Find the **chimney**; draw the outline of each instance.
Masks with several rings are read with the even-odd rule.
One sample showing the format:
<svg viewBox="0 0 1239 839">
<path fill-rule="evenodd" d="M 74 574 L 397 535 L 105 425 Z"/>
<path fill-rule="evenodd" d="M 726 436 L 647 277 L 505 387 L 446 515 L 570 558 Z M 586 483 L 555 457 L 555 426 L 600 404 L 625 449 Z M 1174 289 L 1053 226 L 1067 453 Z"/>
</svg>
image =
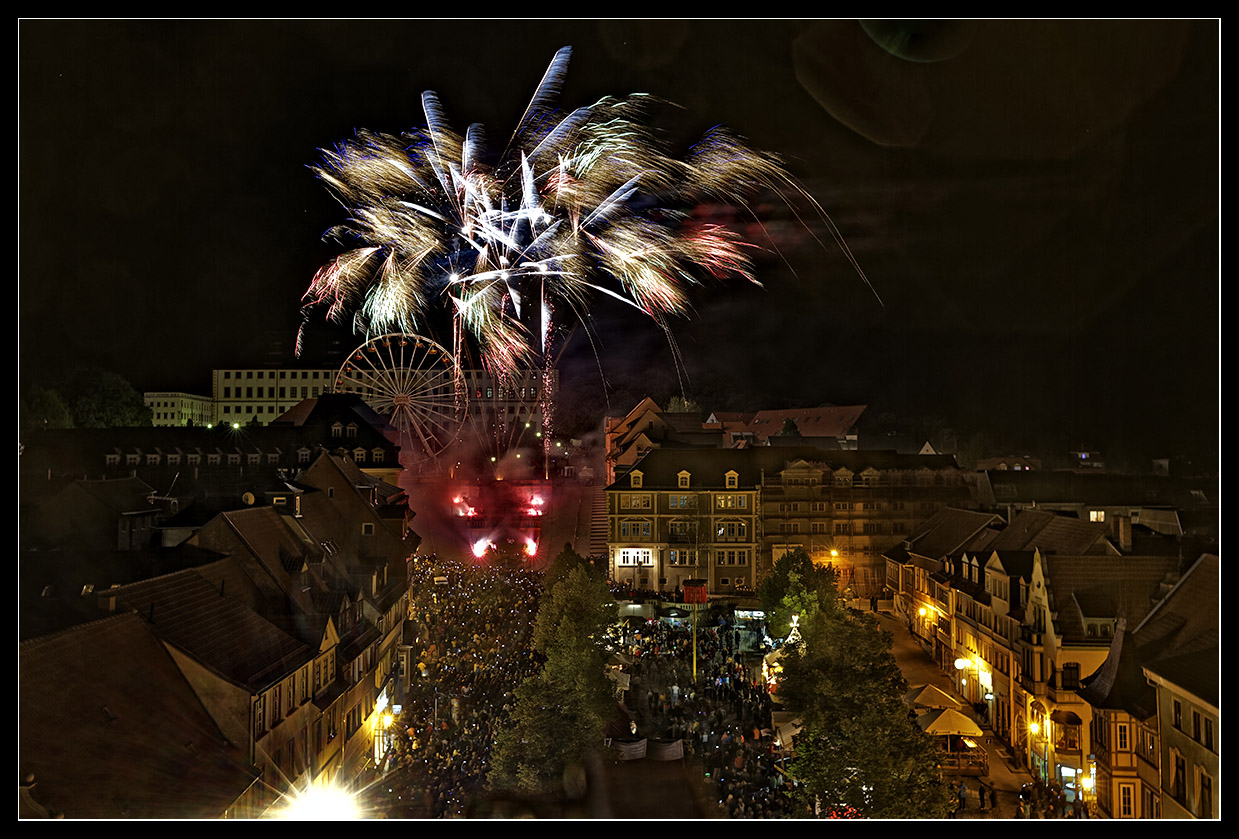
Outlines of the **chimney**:
<svg viewBox="0 0 1239 839">
<path fill-rule="evenodd" d="M 1117 517 L 1118 532 L 1117 535 L 1120 549 L 1124 551 L 1132 551 L 1132 524 L 1130 515 L 1124 514 Z"/>
</svg>

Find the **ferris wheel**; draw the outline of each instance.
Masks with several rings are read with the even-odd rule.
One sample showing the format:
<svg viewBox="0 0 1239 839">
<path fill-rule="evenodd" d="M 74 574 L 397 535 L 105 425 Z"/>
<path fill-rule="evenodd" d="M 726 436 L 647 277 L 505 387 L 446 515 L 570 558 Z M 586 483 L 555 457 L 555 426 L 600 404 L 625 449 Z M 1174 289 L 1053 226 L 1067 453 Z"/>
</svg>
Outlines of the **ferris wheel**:
<svg viewBox="0 0 1239 839">
<path fill-rule="evenodd" d="M 335 392 L 357 393 L 400 434 L 403 460 L 414 463 L 431 459 L 441 453 L 457 439 L 466 416 L 467 394 L 461 385 L 461 372 L 453 355 L 436 342 L 416 334 L 390 333 L 368 340 L 354 351 L 340 368 L 335 381 Z"/>
</svg>

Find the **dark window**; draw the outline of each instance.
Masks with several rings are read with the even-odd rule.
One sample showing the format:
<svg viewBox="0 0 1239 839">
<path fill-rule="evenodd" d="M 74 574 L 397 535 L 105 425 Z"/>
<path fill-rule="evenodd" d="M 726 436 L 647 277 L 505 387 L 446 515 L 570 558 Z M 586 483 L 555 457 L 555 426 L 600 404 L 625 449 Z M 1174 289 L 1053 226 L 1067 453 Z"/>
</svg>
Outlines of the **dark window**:
<svg viewBox="0 0 1239 839">
<path fill-rule="evenodd" d="M 1074 690 L 1079 687 L 1079 664 L 1070 662 L 1064 664 L 1062 670 L 1062 685 L 1063 689 Z"/>
</svg>

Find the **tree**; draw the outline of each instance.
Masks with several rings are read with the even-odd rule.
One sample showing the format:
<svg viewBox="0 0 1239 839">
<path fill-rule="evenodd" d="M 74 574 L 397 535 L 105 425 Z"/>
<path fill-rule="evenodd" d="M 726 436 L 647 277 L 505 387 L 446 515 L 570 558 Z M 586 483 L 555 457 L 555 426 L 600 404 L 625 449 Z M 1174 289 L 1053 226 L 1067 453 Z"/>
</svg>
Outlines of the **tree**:
<svg viewBox="0 0 1239 839">
<path fill-rule="evenodd" d="M 562 789 L 565 774 L 602 750 L 604 727 L 614 707 L 605 673 L 604 631 L 614 617 L 614 607 L 605 583 L 593 577 L 583 564 L 573 568 L 543 596 L 534 629 L 533 646 L 546 660 L 540 672 L 524 681 L 516 690 L 516 704 L 507 727 L 497 736 L 489 781 L 493 788 L 530 793 L 550 793 Z"/>
<path fill-rule="evenodd" d="M 544 571 L 544 586 L 548 591 L 556 584 L 570 574 L 572 570 L 579 567 L 585 569 L 592 576 L 597 577 L 597 567 L 592 561 L 581 556 L 576 552 L 570 543 L 565 543 L 563 549 L 550 563 Z"/>
<path fill-rule="evenodd" d="M 700 414 L 702 411 L 700 406 L 695 400 L 689 399 L 681 395 L 674 395 L 669 398 L 667 408 L 667 413 L 695 413 Z"/>
<path fill-rule="evenodd" d="M 795 421 L 790 417 L 785 419 L 780 431 L 776 432 L 774 436 L 780 437 L 801 438 L 802 436 Z"/>
<path fill-rule="evenodd" d="M 50 388 L 35 385 L 26 389 L 21 398 L 20 405 L 20 426 L 23 431 L 32 431 L 42 429 L 65 429 L 73 427 L 73 420 L 68 406 L 59 392 Z"/>
<path fill-rule="evenodd" d="M 81 428 L 97 428 L 151 426 L 153 413 L 130 383 L 116 373 L 98 368 L 86 367 L 73 371 L 67 378 L 61 390 L 67 402 L 75 426 Z"/>
<path fill-rule="evenodd" d="M 834 571 L 815 562 L 803 548 L 797 548 L 784 554 L 775 561 L 771 572 L 762 582 L 759 588 L 759 595 L 763 609 L 766 613 L 768 629 L 773 637 L 786 637 L 790 629 L 792 615 L 800 615 L 812 609 L 821 608 L 827 601 L 837 601 Z"/>
<path fill-rule="evenodd" d="M 920 730 L 902 698 L 907 686 L 890 652 L 891 639 L 872 616 L 843 608 L 832 591 L 817 591 L 799 620 L 799 637 L 783 660 L 785 670 L 779 688 L 780 700 L 801 713 L 804 727 L 795 742 L 796 756 L 791 773 L 803 784 L 808 804 L 827 814 L 846 812 L 874 818 L 937 818 L 947 814 L 952 800 L 938 770 L 938 750 L 930 737 Z M 793 565 L 788 576 L 791 581 L 783 602 L 808 598 Z"/>
</svg>

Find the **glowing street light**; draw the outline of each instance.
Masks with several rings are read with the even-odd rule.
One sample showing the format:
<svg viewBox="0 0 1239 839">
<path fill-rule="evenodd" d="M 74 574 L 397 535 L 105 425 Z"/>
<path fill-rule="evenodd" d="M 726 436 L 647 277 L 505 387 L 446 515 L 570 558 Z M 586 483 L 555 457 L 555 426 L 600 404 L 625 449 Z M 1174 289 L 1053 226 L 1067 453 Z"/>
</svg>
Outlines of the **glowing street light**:
<svg viewBox="0 0 1239 839">
<path fill-rule="evenodd" d="M 284 804 L 270 811 L 271 816 L 278 819 L 293 820 L 356 820 L 362 817 L 352 794 L 331 785 L 324 787 L 312 787 L 299 792 L 292 789 L 286 796 Z"/>
</svg>

